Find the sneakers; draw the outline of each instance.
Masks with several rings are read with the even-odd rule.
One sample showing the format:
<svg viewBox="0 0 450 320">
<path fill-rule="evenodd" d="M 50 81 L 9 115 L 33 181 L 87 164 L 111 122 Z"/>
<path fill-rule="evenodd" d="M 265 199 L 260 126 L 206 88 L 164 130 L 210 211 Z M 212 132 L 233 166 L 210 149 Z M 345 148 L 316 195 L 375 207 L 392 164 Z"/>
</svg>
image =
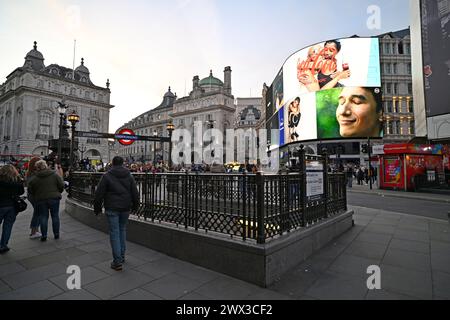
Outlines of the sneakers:
<svg viewBox="0 0 450 320">
<path fill-rule="evenodd" d="M 112 262 L 111 264 L 111 268 L 116 271 L 121 271 L 122 269 L 122 264 L 118 263 L 116 263 Z"/>
<path fill-rule="evenodd" d="M 11 249 L 10 248 L 6 246 L 1 248 L 0 249 L 0 254 L 2 254 L 7 252 Z"/>
<path fill-rule="evenodd" d="M 30 234 L 30 239 L 34 239 L 41 238 L 42 236 L 42 234 L 38 232 L 37 232 L 33 234 Z"/>
<path fill-rule="evenodd" d="M 40 241 L 43 242 L 47 241 L 47 237 L 41 237 Z"/>
</svg>

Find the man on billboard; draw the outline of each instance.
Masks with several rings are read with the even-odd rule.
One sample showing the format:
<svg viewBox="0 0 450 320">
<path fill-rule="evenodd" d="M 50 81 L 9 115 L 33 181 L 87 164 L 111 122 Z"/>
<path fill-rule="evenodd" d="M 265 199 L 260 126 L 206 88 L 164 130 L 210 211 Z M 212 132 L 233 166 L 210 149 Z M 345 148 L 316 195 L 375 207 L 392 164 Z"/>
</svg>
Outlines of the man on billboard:
<svg viewBox="0 0 450 320">
<path fill-rule="evenodd" d="M 340 94 L 338 105 L 336 111 L 336 118 L 339 124 L 340 136 L 348 138 L 381 137 L 383 128 L 382 123 L 382 115 L 381 92 L 379 88 L 359 87 L 345 87 Z"/>
</svg>

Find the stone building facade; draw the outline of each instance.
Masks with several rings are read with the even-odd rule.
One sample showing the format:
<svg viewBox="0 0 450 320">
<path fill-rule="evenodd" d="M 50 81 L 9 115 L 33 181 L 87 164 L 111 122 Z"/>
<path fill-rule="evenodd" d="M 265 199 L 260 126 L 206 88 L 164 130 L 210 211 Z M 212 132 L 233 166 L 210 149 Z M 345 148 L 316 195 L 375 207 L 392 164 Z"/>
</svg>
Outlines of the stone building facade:
<svg viewBox="0 0 450 320">
<path fill-rule="evenodd" d="M 256 127 L 257 122 L 261 117 L 261 98 L 239 98 L 235 99 L 232 93 L 231 76 L 232 71 L 230 67 L 225 67 L 223 81 L 214 76 L 211 69 L 209 76 L 200 80 L 199 76 L 193 77 L 192 90 L 188 96 L 179 98 L 169 90 L 164 96 L 163 101 L 159 106 L 129 121 L 120 128 L 129 128 L 139 135 L 152 135 L 155 130 L 158 136 L 169 136 L 166 127 L 169 122 L 173 123 L 176 129 L 185 129 L 190 134 L 191 148 L 191 161 L 197 160 L 199 155 L 194 148 L 194 131 L 201 128 L 203 137 L 203 147 L 206 148 L 210 143 L 207 132 L 209 128 L 220 130 L 225 138 L 227 129 Z M 142 160 L 149 161 L 154 159 L 167 161 L 169 156 L 168 143 L 163 146 L 158 143 L 138 141 L 129 146 L 118 146 L 118 153 L 131 161 L 138 161 Z M 174 147 L 180 143 L 186 143 L 188 139 L 183 138 L 174 143 Z M 156 152 L 152 151 L 155 144 Z M 226 142 L 224 139 L 224 147 Z"/>
<path fill-rule="evenodd" d="M 48 140 L 58 138 L 60 117 L 57 108 L 58 103 L 65 99 L 68 113 L 74 110 L 80 117 L 80 121 L 77 125 L 76 130 L 98 132 L 109 132 L 109 115 L 111 107 L 110 98 L 109 79 L 105 88 L 97 86 L 92 83 L 89 70 L 84 64 L 84 59 L 81 59 L 81 64 L 74 70 L 55 64 L 45 65 L 42 53 L 37 50 L 36 41 L 32 50 L 26 55 L 24 65 L 16 69 L 7 76 L 6 82 L 0 85 L 0 155 L 33 155 L 44 156 L 48 155 Z M 79 138 L 79 143 L 84 153 L 84 157 L 106 161 L 108 156 L 108 144 L 107 140 Z"/>
</svg>

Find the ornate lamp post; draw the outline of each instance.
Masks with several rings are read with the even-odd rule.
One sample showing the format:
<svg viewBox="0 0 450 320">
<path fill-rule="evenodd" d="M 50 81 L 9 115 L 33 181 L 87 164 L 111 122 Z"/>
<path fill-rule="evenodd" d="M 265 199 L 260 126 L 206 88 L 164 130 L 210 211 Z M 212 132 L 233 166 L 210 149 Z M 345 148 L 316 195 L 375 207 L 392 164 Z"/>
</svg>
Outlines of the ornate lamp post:
<svg viewBox="0 0 450 320">
<path fill-rule="evenodd" d="M 63 128 L 65 120 L 66 112 L 68 106 L 67 106 L 65 102 L 66 102 L 65 98 L 62 98 L 64 99 L 60 102 L 58 102 L 58 107 L 57 107 L 59 115 L 60 115 L 59 134 L 58 149 L 57 155 L 58 157 L 58 161 L 61 161 L 62 155 L 62 136 Z"/>
<path fill-rule="evenodd" d="M 153 141 L 153 165 L 157 164 L 156 163 L 156 141 Z M 157 137 L 158 133 L 157 134 L 156 128 L 153 132 L 153 136 L 156 137 Z"/>
<path fill-rule="evenodd" d="M 71 123 L 72 133 L 72 137 L 70 147 L 70 169 L 73 170 L 74 168 L 74 159 L 73 152 L 74 154 L 75 135 L 75 131 L 76 125 L 80 120 L 80 116 L 73 110 L 71 114 L 69 114 L 67 118 L 70 123 Z"/>
<path fill-rule="evenodd" d="M 172 155 L 171 157 L 172 151 L 172 134 L 175 128 L 171 120 L 167 125 L 167 129 L 169 136 L 169 155 L 168 159 L 169 161 L 169 170 L 173 169 L 172 168 Z"/>
</svg>

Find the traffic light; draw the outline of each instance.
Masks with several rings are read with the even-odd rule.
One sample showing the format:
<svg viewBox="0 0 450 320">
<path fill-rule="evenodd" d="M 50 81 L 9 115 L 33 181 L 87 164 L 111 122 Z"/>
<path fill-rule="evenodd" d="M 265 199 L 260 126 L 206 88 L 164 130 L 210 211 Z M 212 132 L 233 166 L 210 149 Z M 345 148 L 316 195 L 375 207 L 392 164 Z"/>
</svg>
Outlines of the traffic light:
<svg viewBox="0 0 450 320">
<path fill-rule="evenodd" d="M 361 147 L 361 151 L 363 154 L 367 154 L 368 152 L 368 144 L 362 144 Z"/>
</svg>

